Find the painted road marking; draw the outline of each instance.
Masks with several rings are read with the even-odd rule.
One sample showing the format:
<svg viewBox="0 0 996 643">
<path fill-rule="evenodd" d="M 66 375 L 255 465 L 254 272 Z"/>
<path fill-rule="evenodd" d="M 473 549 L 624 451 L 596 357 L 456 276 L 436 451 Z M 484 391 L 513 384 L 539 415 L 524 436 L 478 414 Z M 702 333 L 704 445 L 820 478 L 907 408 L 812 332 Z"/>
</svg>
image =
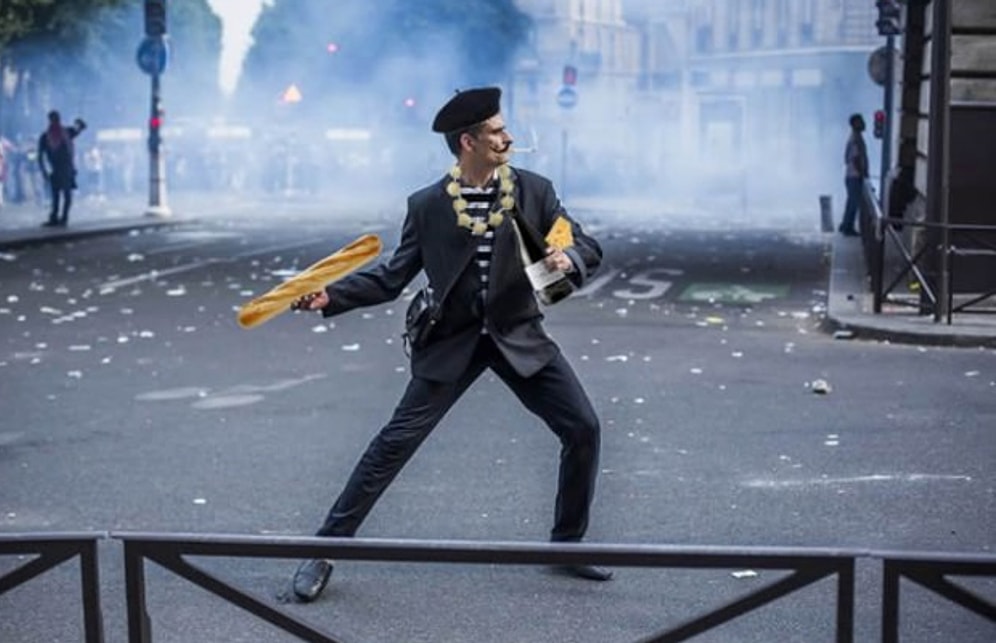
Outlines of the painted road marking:
<svg viewBox="0 0 996 643">
<path fill-rule="evenodd" d="M 767 300 L 785 298 L 789 290 L 788 285 L 772 284 L 754 284 L 746 285 L 726 283 L 693 283 L 686 287 L 679 297 L 680 301 L 703 302 L 711 303 L 715 302 L 728 303 L 751 304 L 761 303 Z"/>
<path fill-rule="evenodd" d="M 972 482 L 971 476 L 950 474 L 933 474 L 913 473 L 911 474 L 877 474 L 843 477 L 824 477 L 805 479 L 784 480 L 762 479 L 756 479 L 745 481 L 742 485 L 750 488 L 777 489 L 793 488 L 811 486 L 825 486 L 877 482 Z"/>
<path fill-rule="evenodd" d="M 669 291 L 673 284 L 671 280 L 664 280 L 654 277 L 659 274 L 670 277 L 682 276 L 683 270 L 662 268 L 648 270 L 638 273 L 629 279 L 629 284 L 638 288 L 621 289 L 613 291 L 613 296 L 623 299 L 641 300 L 658 298 L 663 296 Z"/>
<path fill-rule="evenodd" d="M 192 271 L 217 263 L 229 263 L 256 256 L 304 248 L 320 242 L 316 241 L 299 242 L 277 245 L 252 250 L 240 253 L 224 258 L 210 258 L 176 266 L 161 270 L 152 270 L 130 277 L 106 282 L 97 287 L 101 294 L 127 286 L 147 281 L 154 281 L 165 277 Z"/>
<path fill-rule="evenodd" d="M 575 296 L 591 296 L 614 279 L 621 271 L 618 267 L 609 270 L 605 273 L 598 276 L 575 293 Z"/>
</svg>

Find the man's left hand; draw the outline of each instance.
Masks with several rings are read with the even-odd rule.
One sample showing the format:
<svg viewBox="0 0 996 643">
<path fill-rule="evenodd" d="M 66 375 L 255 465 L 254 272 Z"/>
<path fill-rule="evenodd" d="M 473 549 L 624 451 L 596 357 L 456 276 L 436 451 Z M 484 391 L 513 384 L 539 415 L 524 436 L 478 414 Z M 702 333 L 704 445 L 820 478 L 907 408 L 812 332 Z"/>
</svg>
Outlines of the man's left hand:
<svg viewBox="0 0 996 643">
<path fill-rule="evenodd" d="M 549 246 L 546 251 L 547 255 L 544 260 L 546 267 L 551 270 L 556 270 L 565 273 L 570 273 L 574 271 L 574 264 L 568 255 L 561 250 Z"/>
</svg>

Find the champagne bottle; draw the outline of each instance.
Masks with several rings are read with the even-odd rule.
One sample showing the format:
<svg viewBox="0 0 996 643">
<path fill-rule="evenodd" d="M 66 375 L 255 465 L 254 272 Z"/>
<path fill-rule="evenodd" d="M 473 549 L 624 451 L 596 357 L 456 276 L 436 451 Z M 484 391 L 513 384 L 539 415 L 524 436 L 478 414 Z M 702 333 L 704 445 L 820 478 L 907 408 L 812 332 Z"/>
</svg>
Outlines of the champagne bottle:
<svg viewBox="0 0 996 643">
<path fill-rule="evenodd" d="M 547 245 L 535 228 L 517 214 L 513 218 L 518 235 L 520 252 L 526 274 L 539 300 L 546 305 L 555 304 L 570 295 L 575 287 L 563 271 L 549 269 L 545 264 L 546 250 Z"/>
</svg>

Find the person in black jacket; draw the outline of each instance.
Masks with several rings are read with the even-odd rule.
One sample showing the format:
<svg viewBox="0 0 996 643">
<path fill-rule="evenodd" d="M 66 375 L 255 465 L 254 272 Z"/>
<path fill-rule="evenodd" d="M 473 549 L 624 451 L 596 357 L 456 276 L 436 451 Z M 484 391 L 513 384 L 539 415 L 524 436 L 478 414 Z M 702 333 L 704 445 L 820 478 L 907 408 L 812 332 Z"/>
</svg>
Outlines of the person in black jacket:
<svg viewBox="0 0 996 643">
<path fill-rule="evenodd" d="M 77 188 L 73 141 L 87 126 L 81 118 L 76 118 L 72 127 L 63 127 L 59 112 L 52 110 L 48 113 L 49 127 L 39 136 L 37 160 L 41 174 L 49 184 L 51 195 L 51 207 L 48 220 L 43 226 L 66 226 L 72 202 L 72 190 Z M 62 205 L 60 218 L 60 200 Z"/>
<path fill-rule="evenodd" d="M 513 219 L 545 236 L 560 216 L 570 224 L 574 245 L 562 250 L 547 247 L 546 267 L 564 273 L 579 288 L 596 272 L 603 256 L 599 245 L 564 210 L 549 179 L 508 165 L 512 142 L 500 112 L 500 88 L 490 87 L 459 92 L 437 113 L 432 130 L 443 134 L 458 162 L 442 179 L 410 195 L 400 241 L 390 258 L 371 269 L 358 272 L 294 303 L 296 309 L 319 310 L 326 317 L 394 300 L 421 270 L 441 302 L 441 317 L 423 344 L 412 349 L 410 381 L 390 420 L 371 441 L 316 535 L 342 537 L 353 536 L 373 505 L 443 416 L 485 369 L 492 369 L 528 409 L 544 421 L 561 441 L 559 482 L 551 541 L 579 542 L 586 531 L 598 467 L 601 425 L 583 387 L 557 345 L 545 332 L 535 290 L 526 276 Z M 324 590 L 333 569 L 331 560 L 303 560 L 294 575 L 291 588 L 299 601 L 311 602 Z M 556 567 L 557 572 L 593 580 L 609 580 L 611 572 L 591 566 Z"/>
</svg>

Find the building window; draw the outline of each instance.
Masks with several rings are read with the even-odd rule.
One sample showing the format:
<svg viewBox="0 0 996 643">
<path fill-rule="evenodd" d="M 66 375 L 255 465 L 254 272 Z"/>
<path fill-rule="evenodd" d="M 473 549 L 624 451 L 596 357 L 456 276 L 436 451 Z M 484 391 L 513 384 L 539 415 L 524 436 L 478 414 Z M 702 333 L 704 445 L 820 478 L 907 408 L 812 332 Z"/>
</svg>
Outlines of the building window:
<svg viewBox="0 0 996 643">
<path fill-rule="evenodd" d="M 815 0 L 802 0 L 800 10 L 800 43 L 804 45 L 810 45 L 815 43 L 815 14 L 816 13 Z"/>
<path fill-rule="evenodd" d="M 712 51 L 713 47 L 713 30 L 711 25 L 702 25 L 697 29 L 696 36 L 696 50 L 700 53 L 708 53 Z"/>
<path fill-rule="evenodd" d="M 712 51 L 714 46 L 714 10 L 711 4 L 708 0 L 698 0 L 695 5 L 694 13 L 695 35 L 695 45 L 697 53 L 708 53 Z"/>
<path fill-rule="evenodd" d="M 752 0 L 751 11 L 751 43 L 753 47 L 758 48 L 762 46 L 764 41 L 765 11 L 766 7 L 766 0 Z"/>
<path fill-rule="evenodd" d="M 791 18 L 790 4 L 789 0 L 776 0 L 776 16 L 775 20 L 776 24 L 777 40 L 778 47 L 786 47 L 789 42 L 789 34 Z"/>
<path fill-rule="evenodd" d="M 727 27 L 727 48 L 732 51 L 737 50 L 739 46 L 741 15 L 741 5 L 740 0 L 727 0 L 728 6 Z"/>
</svg>

